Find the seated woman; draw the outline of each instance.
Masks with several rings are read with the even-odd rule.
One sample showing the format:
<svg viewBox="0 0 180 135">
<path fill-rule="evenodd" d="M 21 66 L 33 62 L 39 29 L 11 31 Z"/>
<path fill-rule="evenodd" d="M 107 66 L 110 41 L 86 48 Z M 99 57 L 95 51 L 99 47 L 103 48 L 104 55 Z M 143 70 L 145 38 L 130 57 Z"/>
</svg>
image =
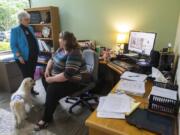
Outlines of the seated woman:
<svg viewBox="0 0 180 135">
<path fill-rule="evenodd" d="M 47 128 L 49 122 L 51 122 L 53 118 L 53 114 L 58 104 L 58 101 L 62 98 L 71 95 L 78 90 L 79 81 L 81 81 L 82 77 L 82 73 L 84 73 L 88 70 L 86 70 L 86 66 L 83 60 L 80 48 L 73 33 L 67 32 L 62 32 L 61 34 L 60 32 L 59 44 L 59 48 L 54 55 L 49 61 L 46 68 L 45 75 L 43 80 L 43 84 L 46 90 L 47 96 L 46 94 L 45 108 L 44 115 L 40 121 L 37 124 L 35 128 L 36 131 L 46 128 Z"/>
</svg>

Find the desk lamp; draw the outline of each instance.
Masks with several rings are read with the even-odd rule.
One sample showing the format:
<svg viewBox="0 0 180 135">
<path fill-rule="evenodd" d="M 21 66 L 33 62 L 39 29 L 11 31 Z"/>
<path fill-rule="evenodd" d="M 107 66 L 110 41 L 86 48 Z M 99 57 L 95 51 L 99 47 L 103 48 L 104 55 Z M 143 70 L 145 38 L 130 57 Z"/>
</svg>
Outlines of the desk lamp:
<svg viewBox="0 0 180 135">
<path fill-rule="evenodd" d="M 123 33 L 119 33 L 117 36 L 116 43 L 119 49 L 118 52 L 119 54 L 123 54 L 124 52 L 125 45 L 127 45 L 128 41 L 128 34 L 129 36 L 128 32 L 121 32 Z"/>
</svg>

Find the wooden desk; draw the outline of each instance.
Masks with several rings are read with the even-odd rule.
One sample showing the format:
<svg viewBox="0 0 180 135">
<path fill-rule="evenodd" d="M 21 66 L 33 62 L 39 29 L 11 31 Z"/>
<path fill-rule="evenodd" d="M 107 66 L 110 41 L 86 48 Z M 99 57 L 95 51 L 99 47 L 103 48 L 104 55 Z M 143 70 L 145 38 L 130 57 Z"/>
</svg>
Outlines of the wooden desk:
<svg viewBox="0 0 180 135">
<path fill-rule="evenodd" d="M 86 125 L 89 127 L 89 135 L 157 135 L 153 133 L 145 130 L 139 129 L 134 126 L 129 125 L 125 120 L 109 119 L 97 118 L 96 111 L 94 111 L 91 115 L 86 121 Z M 142 102 L 140 106 L 140 108 L 147 108 L 148 102 L 148 96 L 151 90 L 152 85 L 150 82 L 146 83 L 146 92 L 144 96 L 144 97 L 131 96 L 138 101 Z M 117 84 L 112 90 L 111 92 L 113 93 L 115 90 L 117 86 Z"/>
<path fill-rule="evenodd" d="M 113 70 L 118 74 L 120 75 L 126 71 L 127 70 L 123 68 L 116 65 L 111 62 L 103 61 L 99 61 L 100 64 L 104 64 L 108 66 L 109 68 Z"/>
<path fill-rule="evenodd" d="M 85 125 L 89 127 L 89 135 L 157 135 L 154 133 L 150 132 L 146 130 L 136 128 L 136 127 L 131 125 L 126 122 L 126 120 L 113 119 L 97 118 L 97 113 L 95 110 L 89 117 L 86 121 Z M 147 82 L 145 86 L 146 87 L 146 91 L 143 97 L 134 96 L 130 96 L 132 97 L 136 100 L 141 102 L 140 108 L 147 108 L 148 106 L 148 96 L 150 93 L 152 87 L 152 83 L 151 82 Z M 101 64 L 105 64 L 110 68 L 115 71 L 119 74 L 121 74 L 125 71 L 127 71 L 124 69 L 115 67 L 112 63 L 104 62 L 105 61 L 100 61 Z M 117 83 L 112 90 L 111 92 L 113 93 L 116 89 L 117 85 Z M 176 130 L 177 133 L 177 127 L 175 130 Z"/>
</svg>

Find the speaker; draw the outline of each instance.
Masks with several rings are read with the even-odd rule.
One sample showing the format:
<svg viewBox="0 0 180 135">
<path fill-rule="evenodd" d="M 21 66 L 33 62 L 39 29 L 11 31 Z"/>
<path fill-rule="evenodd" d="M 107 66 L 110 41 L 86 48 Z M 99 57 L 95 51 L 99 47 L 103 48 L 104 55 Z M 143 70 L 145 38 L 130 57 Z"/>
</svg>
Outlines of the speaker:
<svg viewBox="0 0 180 135">
<path fill-rule="evenodd" d="M 171 71 L 171 70 L 173 66 L 174 58 L 174 54 L 172 53 L 167 53 L 161 52 L 160 54 L 159 69 L 162 71 Z"/>
<path fill-rule="evenodd" d="M 159 65 L 160 55 L 159 51 L 152 50 L 150 54 L 150 65 L 157 68 Z"/>
</svg>

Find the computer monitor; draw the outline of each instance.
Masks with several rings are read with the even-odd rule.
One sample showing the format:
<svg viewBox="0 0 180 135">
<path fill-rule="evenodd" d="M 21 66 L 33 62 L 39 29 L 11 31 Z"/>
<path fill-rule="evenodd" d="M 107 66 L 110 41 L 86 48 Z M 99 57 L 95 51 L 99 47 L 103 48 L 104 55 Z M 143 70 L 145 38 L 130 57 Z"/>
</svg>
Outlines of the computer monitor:
<svg viewBox="0 0 180 135">
<path fill-rule="evenodd" d="M 136 53 L 148 56 L 150 56 L 150 54 L 154 46 L 156 37 L 156 33 L 141 32 L 131 31 L 130 34 L 129 41 L 128 50 L 133 52 L 137 52 Z"/>
</svg>

